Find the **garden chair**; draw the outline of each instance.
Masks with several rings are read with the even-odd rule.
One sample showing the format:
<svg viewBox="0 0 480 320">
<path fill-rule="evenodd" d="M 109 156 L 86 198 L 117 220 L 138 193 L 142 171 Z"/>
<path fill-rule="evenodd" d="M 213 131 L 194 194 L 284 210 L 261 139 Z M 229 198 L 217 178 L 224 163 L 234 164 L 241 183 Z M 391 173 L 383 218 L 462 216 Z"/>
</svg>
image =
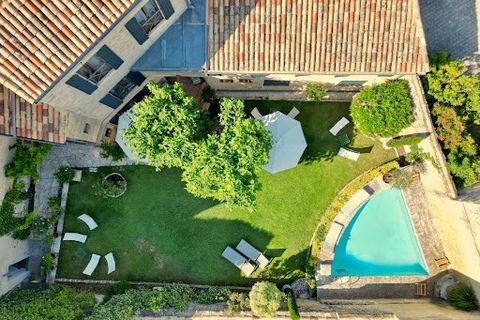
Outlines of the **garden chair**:
<svg viewBox="0 0 480 320">
<path fill-rule="evenodd" d="M 338 154 L 338 156 L 345 158 L 350 160 L 357 161 L 360 155 L 359 153 L 353 151 L 342 147 L 339 151 Z"/>
<path fill-rule="evenodd" d="M 231 247 L 227 246 L 225 250 L 223 251 L 222 256 L 227 260 L 233 264 L 239 269 L 248 277 L 252 274 L 255 269 L 255 266 L 248 262 L 248 260 L 243 256 Z"/>
<path fill-rule="evenodd" d="M 91 258 L 85 269 L 83 270 L 83 274 L 90 276 L 92 275 L 99 263 L 100 259 L 101 256 L 96 254 L 92 254 Z"/>
<path fill-rule="evenodd" d="M 254 118 L 258 120 L 263 118 L 263 117 L 256 107 L 251 111 L 251 114 Z"/>
<path fill-rule="evenodd" d="M 68 232 L 64 234 L 63 240 L 66 241 L 76 241 L 81 243 L 85 243 L 87 239 L 87 236 L 82 234 L 76 233 L 68 233 Z"/>
<path fill-rule="evenodd" d="M 345 133 L 338 136 L 338 138 L 339 142 L 341 147 L 343 147 L 347 145 L 351 142 L 347 134 Z"/>
<path fill-rule="evenodd" d="M 116 269 L 116 265 L 114 257 L 112 251 L 105 256 L 105 258 L 107 262 L 108 271 L 107 273 L 109 274 L 115 271 Z"/>
<path fill-rule="evenodd" d="M 90 230 L 93 230 L 99 226 L 97 224 L 92 217 L 86 214 L 83 214 L 79 216 L 76 218 L 82 221 L 87 225 Z"/>
<path fill-rule="evenodd" d="M 289 113 L 286 115 L 289 117 L 294 118 L 301 112 L 295 107 L 293 107 Z"/>
<path fill-rule="evenodd" d="M 250 244 L 246 241 L 242 239 L 238 245 L 236 246 L 236 250 L 252 261 L 254 261 L 261 269 L 265 269 L 268 264 L 269 264 L 270 260 L 267 259 L 263 254 Z"/>
<path fill-rule="evenodd" d="M 350 121 L 344 117 L 343 117 L 329 130 L 332 135 L 336 136 L 340 130 L 346 126 L 346 125 L 350 123 Z"/>
</svg>

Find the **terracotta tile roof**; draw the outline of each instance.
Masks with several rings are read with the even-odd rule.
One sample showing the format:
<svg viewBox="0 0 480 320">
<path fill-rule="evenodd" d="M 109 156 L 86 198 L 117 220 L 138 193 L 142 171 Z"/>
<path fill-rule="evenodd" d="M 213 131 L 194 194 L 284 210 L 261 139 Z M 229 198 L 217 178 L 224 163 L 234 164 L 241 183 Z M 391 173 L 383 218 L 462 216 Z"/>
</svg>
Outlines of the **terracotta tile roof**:
<svg viewBox="0 0 480 320">
<path fill-rule="evenodd" d="M 0 71 L 0 82 L 28 101 L 32 103 L 90 46 L 130 7 L 136 0 L 90 0 L 86 1 L 78 0 L 0 0 L 0 7 Z"/>
<path fill-rule="evenodd" d="M 428 71 L 428 61 L 422 25 L 419 11 L 418 0 L 209 0 L 209 71 L 305 72 L 334 73 L 422 73 Z"/>
<path fill-rule="evenodd" d="M 21 98 L 1 84 L 0 87 L 0 134 L 14 136 L 25 139 L 40 140 L 56 143 L 64 143 L 66 140 L 65 130 L 68 119 L 68 113 L 58 111 L 46 104 L 32 104 Z"/>
</svg>

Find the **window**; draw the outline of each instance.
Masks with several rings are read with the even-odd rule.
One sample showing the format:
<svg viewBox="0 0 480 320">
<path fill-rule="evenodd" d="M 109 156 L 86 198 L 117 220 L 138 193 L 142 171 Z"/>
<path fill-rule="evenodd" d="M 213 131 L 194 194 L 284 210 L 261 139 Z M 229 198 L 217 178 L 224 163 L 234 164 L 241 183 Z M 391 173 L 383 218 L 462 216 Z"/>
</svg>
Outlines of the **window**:
<svg viewBox="0 0 480 320">
<path fill-rule="evenodd" d="M 90 124 L 88 123 L 87 122 L 84 126 L 83 133 L 85 134 L 89 134 L 90 130 Z"/>
<path fill-rule="evenodd" d="M 233 83 L 234 82 L 233 79 L 220 79 L 218 80 L 222 83 Z"/>
<path fill-rule="evenodd" d="M 84 78 L 96 84 L 97 84 L 114 68 L 102 58 L 97 55 L 95 55 L 87 61 L 76 73 L 80 75 Z"/>
<path fill-rule="evenodd" d="M 368 81 L 341 81 L 336 85 L 339 86 L 362 86 Z"/>
<path fill-rule="evenodd" d="M 264 86 L 288 86 L 290 85 L 290 81 L 272 80 L 264 80 Z"/>
<path fill-rule="evenodd" d="M 252 79 L 248 79 L 240 78 L 239 81 L 241 83 L 252 83 L 253 81 Z"/>
<path fill-rule="evenodd" d="M 149 34 L 164 18 L 164 17 L 156 0 L 149 0 L 141 9 L 135 16 L 135 18 L 142 27 L 147 34 Z"/>
<path fill-rule="evenodd" d="M 112 95 L 122 100 L 133 90 L 136 85 L 132 80 L 127 77 L 124 77 L 110 92 Z"/>
</svg>

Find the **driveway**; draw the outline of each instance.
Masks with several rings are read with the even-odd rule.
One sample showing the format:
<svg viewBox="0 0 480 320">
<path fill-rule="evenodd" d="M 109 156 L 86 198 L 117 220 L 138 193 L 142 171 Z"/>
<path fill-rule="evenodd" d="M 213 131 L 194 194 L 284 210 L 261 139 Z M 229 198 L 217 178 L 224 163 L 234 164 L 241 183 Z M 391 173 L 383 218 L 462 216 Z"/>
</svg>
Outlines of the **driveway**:
<svg viewBox="0 0 480 320">
<path fill-rule="evenodd" d="M 480 12 L 480 0 L 420 0 L 420 9 L 429 53 L 433 53 L 441 51 L 450 53 L 456 58 L 464 61 L 467 66 L 475 73 L 480 73 Z"/>
</svg>

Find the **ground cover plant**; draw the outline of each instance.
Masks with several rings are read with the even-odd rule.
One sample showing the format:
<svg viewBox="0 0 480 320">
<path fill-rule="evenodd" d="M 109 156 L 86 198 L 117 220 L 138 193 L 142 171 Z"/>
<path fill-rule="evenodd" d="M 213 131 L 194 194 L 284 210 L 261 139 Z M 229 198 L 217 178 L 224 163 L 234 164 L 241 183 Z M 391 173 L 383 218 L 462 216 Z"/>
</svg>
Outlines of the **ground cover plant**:
<svg viewBox="0 0 480 320">
<path fill-rule="evenodd" d="M 96 173 L 83 172 L 82 183 L 71 183 L 64 230 L 88 234 L 88 241 L 84 244 L 63 242 L 58 269 L 58 277 L 83 278 L 82 271 L 89 259 L 79 254 L 79 250 L 104 254 L 114 251 L 118 269 L 110 275 L 106 275 L 106 264 L 103 260 L 90 278 L 97 279 L 120 279 L 144 281 L 176 281 L 225 285 L 250 285 L 257 279 L 271 279 L 277 282 L 286 282 L 303 275 L 308 245 L 319 220 L 340 189 L 360 174 L 396 157 L 393 150 L 384 150 L 378 141 L 353 132 L 351 125 L 344 130 L 352 139 L 351 148 L 369 151 L 362 154 L 356 163 L 336 156 L 339 148 L 338 140 L 327 131 L 342 116 L 348 115 L 349 103 L 295 103 L 283 101 L 249 101 L 245 112 L 257 107 L 263 115 L 278 110 L 287 114 L 294 105 L 301 111 L 297 118 L 302 124 L 308 145 L 302 160 L 296 168 L 272 175 L 264 171 L 258 173 L 262 187 L 256 194 L 257 201 L 252 211 L 236 207 L 229 207 L 214 200 L 197 198 L 185 191 L 185 185 L 181 180 L 182 173 L 180 169 L 172 168 L 156 172 L 154 168 L 143 166 L 131 166 L 107 168 Z M 264 272 L 255 273 L 251 279 L 242 277 L 239 271 L 220 255 L 227 245 L 236 246 L 242 237 L 274 260 Z M 110 172 L 120 172 L 128 182 L 128 189 L 124 195 L 115 199 L 105 199 L 95 195 L 92 186 Z M 76 217 L 85 212 L 95 219 L 99 227 L 92 232 Z"/>
<path fill-rule="evenodd" d="M 257 282 L 252 288 L 249 294 L 250 305 L 251 309 L 256 316 L 261 317 L 273 317 L 280 306 L 284 296 L 280 291 L 275 284 L 270 282 L 263 281 L 261 282 Z"/>
</svg>

